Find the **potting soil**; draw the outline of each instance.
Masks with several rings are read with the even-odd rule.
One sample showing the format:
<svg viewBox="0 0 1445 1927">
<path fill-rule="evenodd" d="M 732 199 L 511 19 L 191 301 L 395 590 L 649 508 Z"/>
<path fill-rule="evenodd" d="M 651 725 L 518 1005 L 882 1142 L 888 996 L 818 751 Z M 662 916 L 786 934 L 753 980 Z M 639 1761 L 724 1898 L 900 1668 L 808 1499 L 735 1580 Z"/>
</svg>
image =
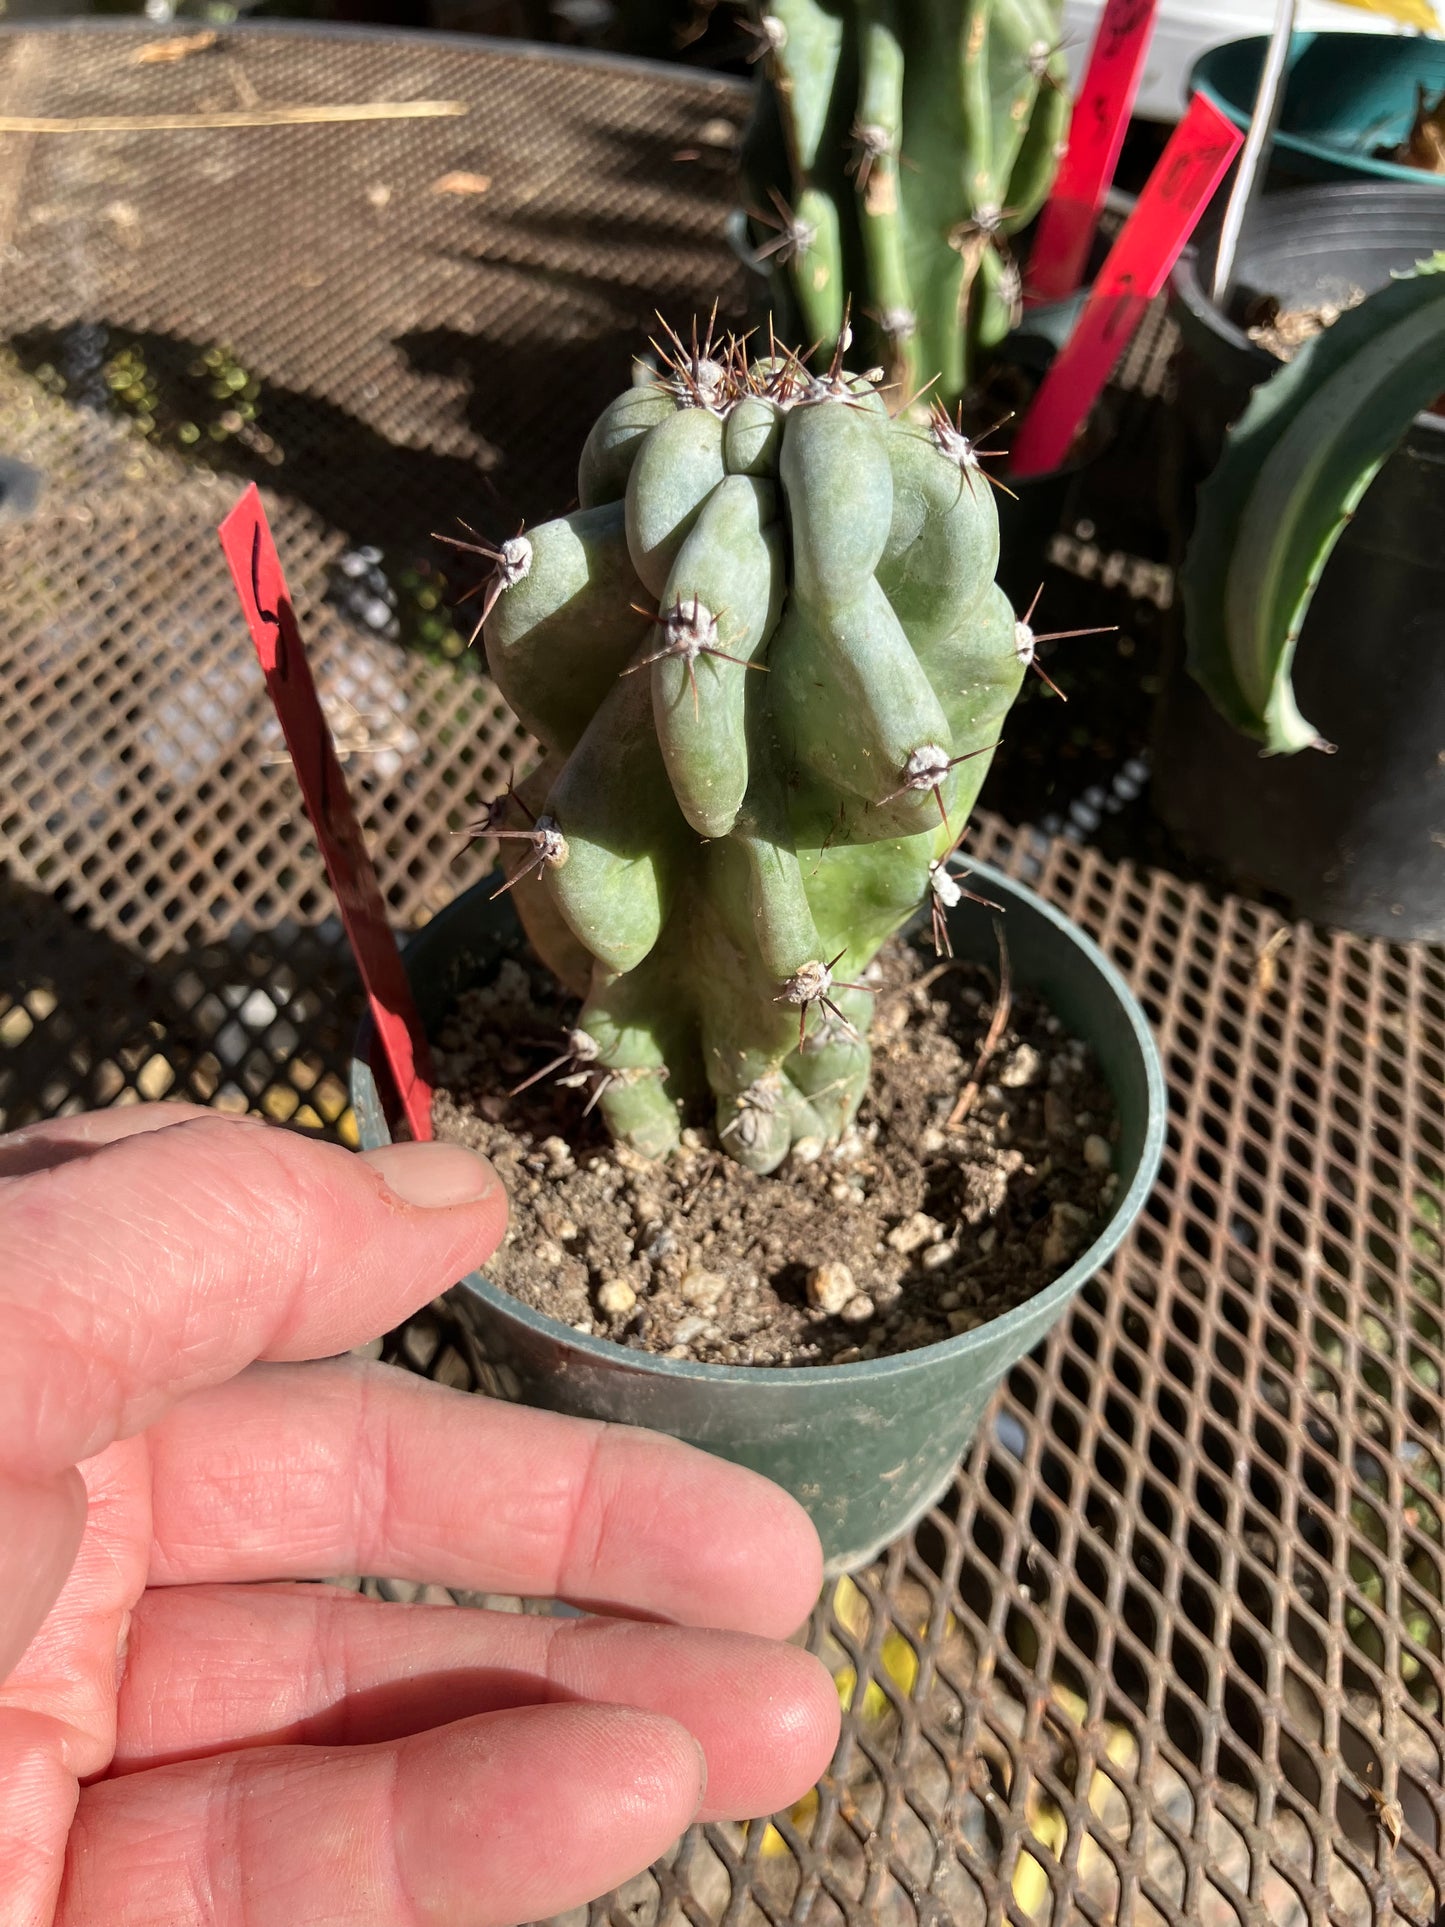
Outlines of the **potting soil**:
<svg viewBox="0 0 1445 1927">
<path fill-rule="evenodd" d="M 496 1164 L 511 1197 L 511 1229 L 486 1271 L 492 1282 L 557 1321 L 640 1350 L 718 1363 L 787 1366 L 839 1363 L 909 1350 L 970 1329 L 1025 1301 L 1056 1278 L 1100 1230 L 1116 1196 L 1113 1101 L 1091 1055 L 1031 993 L 1014 991 L 999 1041 L 980 1070 L 980 1054 L 999 1000 L 996 974 L 896 939 L 877 959 L 872 1081 L 854 1126 L 837 1146 L 800 1145 L 777 1174 L 759 1178 L 722 1153 L 705 1117 L 696 1121 L 673 1156 L 653 1163 L 611 1143 L 595 1110 L 583 1115 L 599 1073 L 564 1064 L 516 1095 L 515 1086 L 562 1052 L 578 1007 L 525 952 L 504 958 L 492 983 L 463 993 L 437 1041 L 436 1134 L 482 1151 Z M 970 1085 L 973 1100 L 950 1128 Z"/>
</svg>

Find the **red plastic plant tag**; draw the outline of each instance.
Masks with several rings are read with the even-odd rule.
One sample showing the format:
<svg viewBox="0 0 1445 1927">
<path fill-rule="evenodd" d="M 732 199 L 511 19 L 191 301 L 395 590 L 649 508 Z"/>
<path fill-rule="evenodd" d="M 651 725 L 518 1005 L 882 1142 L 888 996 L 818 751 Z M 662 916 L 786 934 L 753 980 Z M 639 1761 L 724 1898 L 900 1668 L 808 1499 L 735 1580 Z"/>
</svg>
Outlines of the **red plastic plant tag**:
<svg viewBox="0 0 1445 1927">
<path fill-rule="evenodd" d="M 1049 472 L 1065 462 L 1078 431 L 1124 351 L 1148 305 L 1162 289 L 1196 223 L 1242 144 L 1243 134 L 1198 93 L 1175 130 L 1100 271 L 1073 332 L 1049 368 L 1010 452 L 1012 474 L 1024 478 Z"/>
<path fill-rule="evenodd" d="M 1098 217 L 1117 165 L 1152 32 L 1158 0 L 1107 0 L 1096 32 L 1085 77 L 1073 107 L 1066 150 L 1030 252 L 1025 298 L 1029 305 L 1068 298 L 1082 281 Z"/>
<path fill-rule="evenodd" d="M 252 483 L 219 528 L 220 539 L 328 873 L 400 1103 L 416 1140 L 431 1139 L 432 1076 L 428 1049 L 371 862 L 320 705 L 284 577 L 257 488 Z"/>
</svg>

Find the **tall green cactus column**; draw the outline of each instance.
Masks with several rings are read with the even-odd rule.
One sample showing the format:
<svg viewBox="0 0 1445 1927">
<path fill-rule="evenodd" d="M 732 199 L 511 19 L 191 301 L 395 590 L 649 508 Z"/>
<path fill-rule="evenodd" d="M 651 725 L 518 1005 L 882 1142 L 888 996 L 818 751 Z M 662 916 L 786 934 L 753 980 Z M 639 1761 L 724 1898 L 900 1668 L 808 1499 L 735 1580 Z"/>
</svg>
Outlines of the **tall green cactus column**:
<svg viewBox="0 0 1445 1927">
<path fill-rule="evenodd" d="M 906 396 L 931 379 L 944 400 L 956 400 L 1020 315 L 1021 281 L 1009 240 L 1037 215 L 1052 182 L 1069 120 L 1064 67 L 1058 43 L 1061 0 L 778 0 L 753 23 L 763 54 L 764 81 L 743 152 L 743 190 L 756 256 L 772 272 L 775 313 L 830 357 L 843 330 L 847 296 L 858 341 Z"/>
<path fill-rule="evenodd" d="M 546 751 L 540 767 L 491 812 L 519 913 L 539 956 L 585 999 L 567 1062 L 593 1080 L 610 1129 L 640 1153 L 659 1156 L 676 1143 L 686 1107 L 710 1099 L 720 1142 L 751 1169 L 772 1170 L 799 1139 L 835 1139 L 850 1122 L 868 1078 L 872 996 L 864 977 L 881 943 L 946 881 L 940 863 L 958 842 L 1029 658 L 1031 641 L 995 581 L 997 514 L 969 443 L 940 415 L 931 428 L 891 419 L 874 385 L 841 370 L 812 376 L 795 354 L 749 361 L 740 345 L 709 342 L 674 354 L 666 381 L 620 395 L 594 425 L 580 461 L 578 510 L 497 550 L 485 644 L 494 681 Z"/>
</svg>

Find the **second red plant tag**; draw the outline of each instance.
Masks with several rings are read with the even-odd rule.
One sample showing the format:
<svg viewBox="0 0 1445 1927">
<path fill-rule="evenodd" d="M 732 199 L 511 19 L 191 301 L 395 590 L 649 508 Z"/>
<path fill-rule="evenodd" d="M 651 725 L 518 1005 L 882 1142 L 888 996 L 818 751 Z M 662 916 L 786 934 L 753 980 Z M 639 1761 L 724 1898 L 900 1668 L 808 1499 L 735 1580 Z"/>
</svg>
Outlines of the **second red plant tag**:
<svg viewBox="0 0 1445 1927">
<path fill-rule="evenodd" d="M 1023 479 L 1048 472 L 1065 462 L 1078 431 L 1127 346 L 1148 304 L 1163 288 L 1198 219 L 1229 168 L 1244 136 L 1204 96 L 1196 94 L 1164 151 L 1100 271 L 1073 332 L 1050 366 L 1011 449 L 1010 469 Z"/>
</svg>

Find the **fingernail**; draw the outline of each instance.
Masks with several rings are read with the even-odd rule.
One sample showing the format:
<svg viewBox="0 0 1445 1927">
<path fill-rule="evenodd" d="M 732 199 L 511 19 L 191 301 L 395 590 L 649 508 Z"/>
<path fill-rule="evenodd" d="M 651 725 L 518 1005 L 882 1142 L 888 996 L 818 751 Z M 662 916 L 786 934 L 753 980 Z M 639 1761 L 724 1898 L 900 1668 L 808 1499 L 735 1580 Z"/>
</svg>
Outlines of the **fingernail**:
<svg viewBox="0 0 1445 1927">
<path fill-rule="evenodd" d="M 697 1805 L 694 1811 L 694 1818 L 706 1808 L 709 1770 L 706 1752 L 694 1735 L 691 1735 L 698 1756 L 699 1766 L 699 1791 Z"/>
<path fill-rule="evenodd" d="M 407 1205 L 428 1208 L 443 1208 L 478 1202 L 498 1188 L 500 1181 L 492 1165 L 483 1158 L 459 1145 L 432 1143 L 400 1143 L 362 1154 L 366 1162 L 380 1174 L 392 1195 Z"/>
</svg>

